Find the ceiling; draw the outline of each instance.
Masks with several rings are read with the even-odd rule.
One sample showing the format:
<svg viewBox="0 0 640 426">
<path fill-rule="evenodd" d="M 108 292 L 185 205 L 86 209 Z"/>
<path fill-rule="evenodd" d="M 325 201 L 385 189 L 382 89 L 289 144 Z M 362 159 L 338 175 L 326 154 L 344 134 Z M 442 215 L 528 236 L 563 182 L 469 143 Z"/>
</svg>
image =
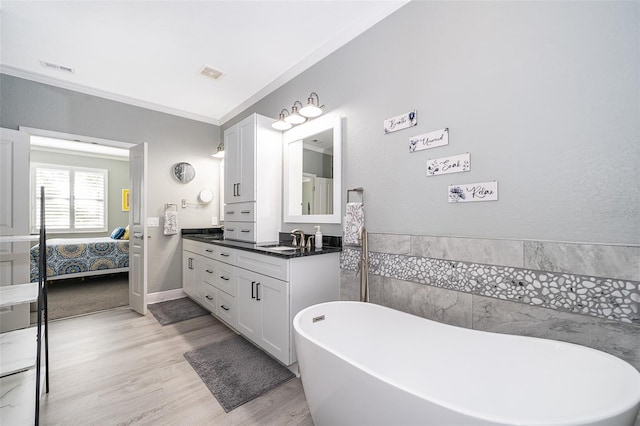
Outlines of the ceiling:
<svg viewBox="0 0 640 426">
<path fill-rule="evenodd" d="M 213 124 L 221 124 L 271 92 L 404 5 L 408 0 L 341 1 L 299 0 L 276 1 L 56 1 L 0 1 L 1 42 L 0 72 Z M 199 74 L 204 65 L 225 73 L 215 81 Z"/>
</svg>

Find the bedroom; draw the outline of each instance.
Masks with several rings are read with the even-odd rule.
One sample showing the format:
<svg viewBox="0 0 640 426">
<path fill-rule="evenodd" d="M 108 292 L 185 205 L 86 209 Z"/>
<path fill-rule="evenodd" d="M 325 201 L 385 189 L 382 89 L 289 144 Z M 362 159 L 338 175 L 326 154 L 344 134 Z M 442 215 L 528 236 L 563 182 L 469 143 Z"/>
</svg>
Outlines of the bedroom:
<svg viewBox="0 0 640 426">
<path fill-rule="evenodd" d="M 39 186 L 44 185 L 48 187 L 47 216 L 49 299 L 49 319 L 59 319 L 128 305 L 128 235 L 124 236 L 124 229 L 128 224 L 128 193 L 129 177 L 128 150 L 98 144 L 94 141 L 69 140 L 67 135 L 28 129 L 22 129 L 30 134 L 30 172 L 31 176 L 30 199 L 31 205 L 39 206 Z M 39 251 L 36 244 L 31 250 L 30 281 L 37 281 L 37 262 Z M 39 232 L 39 209 L 31 209 L 31 233 Z M 30 310 L 35 313 L 35 303 Z M 32 324 L 36 317 L 32 314 Z"/>
</svg>

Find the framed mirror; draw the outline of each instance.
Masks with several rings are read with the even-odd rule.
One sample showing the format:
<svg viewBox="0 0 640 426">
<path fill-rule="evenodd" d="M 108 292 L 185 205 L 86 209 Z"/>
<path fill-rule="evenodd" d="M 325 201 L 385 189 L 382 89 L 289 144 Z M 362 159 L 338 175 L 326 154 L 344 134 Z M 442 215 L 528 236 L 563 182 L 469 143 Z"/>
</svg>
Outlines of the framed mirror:
<svg viewBox="0 0 640 426">
<path fill-rule="evenodd" d="M 291 129 L 283 134 L 284 169 L 283 196 L 284 204 L 283 215 L 283 221 L 294 223 L 341 223 L 341 181 L 342 119 L 336 115 L 326 115 Z"/>
<path fill-rule="evenodd" d="M 194 167 L 190 164 L 185 162 L 181 162 L 174 165 L 172 170 L 174 178 L 178 181 L 182 183 L 186 183 L 190 182 L 194 179 L 195 175 L 195 171 Z"/>
</svg>

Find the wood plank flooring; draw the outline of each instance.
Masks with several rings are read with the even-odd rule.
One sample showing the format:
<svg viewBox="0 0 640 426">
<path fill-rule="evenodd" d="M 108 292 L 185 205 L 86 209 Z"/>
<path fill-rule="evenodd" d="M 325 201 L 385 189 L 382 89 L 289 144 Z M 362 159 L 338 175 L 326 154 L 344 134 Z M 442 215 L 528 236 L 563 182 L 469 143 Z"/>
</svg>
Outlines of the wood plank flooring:
<svg viewBox="0 0 640 426">
<path fill-rule="evenodd" d="M 50 346 L 50 392 L 41 399 L 41 425 L 307 425 L 313 425 L 305 399 L 300 379 L 296 378 L 230 412 L 226 413 L 185 359 L 183 353 L 232 336 L 232 331 L 210 315 L 204 316 L 162 327 L 149 312 L 144 318 L 126 307 L 94 314 L 51 322 L 49 330 Z"/>
</svg>

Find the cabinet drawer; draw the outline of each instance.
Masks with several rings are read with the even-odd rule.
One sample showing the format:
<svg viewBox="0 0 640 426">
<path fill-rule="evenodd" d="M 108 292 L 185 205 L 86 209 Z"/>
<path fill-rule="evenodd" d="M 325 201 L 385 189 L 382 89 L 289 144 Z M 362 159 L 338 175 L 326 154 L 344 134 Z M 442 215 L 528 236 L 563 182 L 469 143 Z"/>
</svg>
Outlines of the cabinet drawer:
<svg viewBox="0 0 640 426">
<path fill-rule="evenodd" d="M 256 224 L 253 222 L 240 222 L 226 221 L 225 224 L 224 235 L 225 239 L 230 239 L 238 241 L 249 242 L 255 242 L 255 234 Z"/>
<path fill-rule="evenodd" d="M 237 290 L 236 285 L 235 268 L 231 265 L 226 264 L 221 262 L 216 262 L 216 265 L 214 277 L 214 286 L 223 291 L 233 296 L 236 296 Z"/>
<path fill-rule="evenodd" d="M 215 285 L 215 278 L 217 274 L 217 268 L 218 270 L 217 264 L 220 263 L 213 260 L 207 259 L 203 259 L 203 268 L 202 272 L 203 278 L 202 276 L 204 282 L 211 285 Z"/>
<path fill-rule="evenodd" d="M 224 239 L 235 240 L 237 240 L 238 232 L 238 222 L 233 222 L 225 220 L 224 231 Z"/>
<path fill-rule="evenodd" d="M 236 254 L 236 260 L 235 265 L 241 268 L 256 272 L 265 275 L 284 281 L 289 281 L 289 264 L 287 259 L 278 258 L 266 255 L 257 254 L 252 252 L 238 250 Z"/>
<path fill-rule="evenodd" d="M 237 203 L 229 204 L 225 206 L 225 221 L 248 222 L 255 222 L 256 218 L 255 209 L 255 202 L 244 202 L 242 203 Z"/>
<path fill-rule="evenodd" d="M 218 305 L 218 293 L 215 287 L 212 286 L 205 283 L 204 286 L 204 297 L 202 301 L 204 307 L 212 313 L 216 313 L 216 309 Z"/>
<path fill-rule="evenodd" d="M 236 298 L 222 291 L 217 290 L 217 299 L 215 315 L 228 324 L 233 328 L 237 328 L 237 313 Z"/>
<path fill-rule="evenodd" d="M 188 251 L 202 255 L 210 258 L 214 258 L 216 251 L 216 247 L 212 244 L 194 241 L 186 239 L 183 239 L 183 249 Z"/>
<path fill-rule="evenodd" d="M 235 250 L 224 247 L 217 247 L 216 256 L 216 260 L 217 260 L 224 263 L 233 265 L 235 261 Z"/>
<path fill-rule="evenodd" d="M 252 222 L 241 222 L 237 224 L 238 231 L 237 240 L 241 241 L 250 242 L 256 242 L 255 234 L 256 224 Z"/>
</svg>

